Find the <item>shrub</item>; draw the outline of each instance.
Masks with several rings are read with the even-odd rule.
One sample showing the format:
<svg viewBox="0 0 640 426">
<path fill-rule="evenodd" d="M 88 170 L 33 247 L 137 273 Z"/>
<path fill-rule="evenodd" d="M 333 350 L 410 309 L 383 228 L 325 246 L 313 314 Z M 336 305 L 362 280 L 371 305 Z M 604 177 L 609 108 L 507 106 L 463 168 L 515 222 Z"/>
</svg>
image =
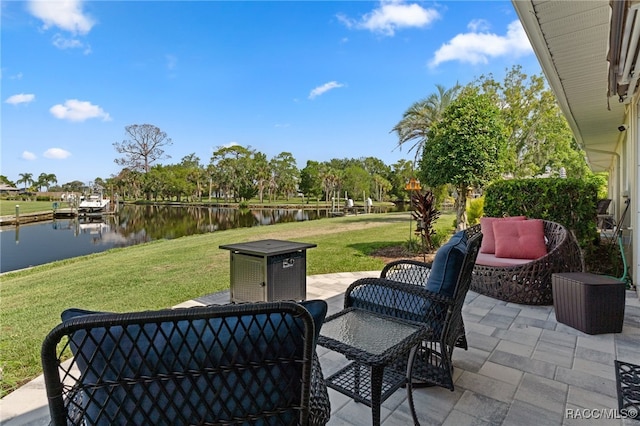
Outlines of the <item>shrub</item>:
<svg viewBox="0 0 640 426">
<path fill-rule="evenodd" d="M 577 179 L 545 178 L 547 179 L 519 179 L 498 181 L 487 187 L 484 192 L 484 215 L 493 217 L 522 215 L 532 218 L 537 218 L 560 223 L 573 233 L 583 250 L 592 245 L 597 238 L 596 219 L 596 209 L 598 188 L 596 182 Z"/>
<path fill-rule="evenodd" d="M 444 229 L 440 229 L 433 235 L 431 239 L 434 247 L 434 249 L 436 249 L 440 247 L 450 239 L 451 235 L 451 231 L 449 230 Z"/>
<path fill-rule="evenodd" d="M 483 216 L 484 212 L 484 196 L 477 198 L 471 200 L 467 208 L 467 218 L 469 226 L 472 226 L 479 223 L 479 219 Z"/>
</svg>

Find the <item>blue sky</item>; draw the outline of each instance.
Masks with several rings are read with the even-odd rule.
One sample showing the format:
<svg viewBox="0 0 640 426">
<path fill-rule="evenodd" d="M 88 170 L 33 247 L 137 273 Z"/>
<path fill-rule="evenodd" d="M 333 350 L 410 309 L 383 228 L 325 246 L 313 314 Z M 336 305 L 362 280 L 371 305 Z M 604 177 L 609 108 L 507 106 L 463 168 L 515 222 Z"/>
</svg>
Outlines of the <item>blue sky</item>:
<svg viewBox="0 0 640 426">
<path fill-rule="evenodd" d="M 401 1 L 138 1 L 1 1 L 1 172 L 15 182 L 21 173 L 54 173 L 61 184 L 75 180 L 91 183 L 96 177 L 107 178 L 120 172 L 113 143 L 125 140 L 125 125 L 150 123 L 165 131 L 173 141 L 162 164 L 178 163 L 184 156 L 195 153 L 206 165 L 216 148 L 234 143 L 260 150 L 270 158 L 284 151 L 291 152 L 301 169 L 308 160 L 325 161 L 334 158 L 377 157 L 390 165 L 401 159 L 413 159 L 413 153 L 397 149 L 397 136 L 389 132 L 412 103 L 434 92 L 438 83 L 450 88 L 457 82 L 464 84 L 490 72 L 501 81 L 506 70 L 519 63 L 527 74 L 540 74 L 540 68 L 510 1 L 451 1 L 429 2 Z"/>
</svg>

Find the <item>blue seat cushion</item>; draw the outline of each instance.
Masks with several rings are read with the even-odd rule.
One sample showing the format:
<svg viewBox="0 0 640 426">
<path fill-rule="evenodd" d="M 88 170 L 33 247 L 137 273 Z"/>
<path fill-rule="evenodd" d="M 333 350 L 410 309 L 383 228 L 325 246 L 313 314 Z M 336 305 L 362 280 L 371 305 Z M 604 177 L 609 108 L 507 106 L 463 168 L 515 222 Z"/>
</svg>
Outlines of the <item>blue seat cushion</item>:
<svg viewBox="0 0 640 426">
<path fill-rule="evenodd" d="M 281 403 L 282 392 L 273 391 L 288 385 L 288 398 L 299 398 L 300 367 L 296 365 L 278 365 L 277 360 L 282 356 L 301 355 L 303 346 L 302 327 L 299 339 L 291 335 L 283 321 L 297 321 L 291 317 L 278 314 L 247 314 L 232 317 L 170 322 L 129 325 L 125 337 L 123 327 L 118 325 L 76 331 L 71 337 L 71 346 L 84 384 L 118 381 L 124 377 L 138 378 L 147 375 L 153 377 L 164 374 L 170 376 L 173 370 L 201 370 L 203 365 L 217 369 L 222 366 L 239 365 L 254 365 L 243 373 L 232 368 L 224 380 L 216 376 L 206 375 L 196 377 L 157 381 L 149 385 L 133 384 L 126 389 L 119 387 L 112 391 L 99 387 L 92 391 L 85 391 L 83 405 L 86 409 L 84 420 L 86 424 L 105 423 L 144 423 L 152 419 L 160 424 L 167 419 L 179 423 L 181 419 L 202 419 L 202 389 L 207 389 L 209 412 L 219 413 L 219 419 L 208 418 L 204 421 L 213 422 L 273 409 Z M 327 303 L 321 299 L 301 302 L 313 318 L 315 342 L 327 311 Z M 77 309 L 67 309 L 60 315 L 64 321 L 83 315 L 99 315 L 104 313 Z M 177 412 L 172 407 L 183 407 L 189 412 Z M 253 385 L 255 375 L 261 376 L 261 381 Z M 284 416 L 294 418 L 297 414 L 292 411 Z M 121 417 L 131 413 L 138 413 L 133 418 Z M 253 398 L 246 398 L 247 392 L 251 392 Z M 127 336 L 135 336 L 135 342 Z"/>
<path fill-rule="evenodd" d="M 467 239 L 465 231 L 459 231 L 451 237 L 449 241 L 438 249 L 434 258 L 430 274 L 427 280 L 426 287 L 429 291 L 436 293 L 445 295 L 449 297 L 453 297 L 457 280 L 463 265 L 463 262 L 467 252 Z"/>
<path fill-rule="evenodd" d="M 429 311 L 431 304 L 429 300 L 413 297 L 411 294 L 398 289 L 387 287 L 382 280 L 380 284 L 373 283 L 368 283 L 364 286 L 356 288 L 350 293 L 350 306 L 374 312 L 407 320 L 422 322 Z"/>
</svg>

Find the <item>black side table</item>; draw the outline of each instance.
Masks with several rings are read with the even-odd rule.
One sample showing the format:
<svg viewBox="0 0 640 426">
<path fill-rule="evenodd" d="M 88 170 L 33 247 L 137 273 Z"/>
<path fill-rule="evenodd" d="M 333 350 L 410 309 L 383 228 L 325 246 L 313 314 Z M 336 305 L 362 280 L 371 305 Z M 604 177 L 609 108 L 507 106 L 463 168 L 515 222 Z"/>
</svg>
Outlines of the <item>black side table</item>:
<svg viewBox="0 0 640 426">
<path fill-rule="evenodd" d="M 430 330 L 427 326 L 373 313 L 369 311 L 355 308 L 348 308 L 327 318 L 322 327 L 318 342 L 319 345 L 343 354 L 352 362 L 342 369 L 326 379 L 327 386 L 371 407 L 372 411 L 372 425 L 380 425 L 380 404 L 405 383 L 406 384 L 411 411 L 415 424 L 419 425 L 413 402 L 411 378 L 413 359 L 418 344 L 428 336 Z M 404 356 L 410 357 L 407 374 L 403 375 L 390 368 L 384 368 Z"/>
</svg>

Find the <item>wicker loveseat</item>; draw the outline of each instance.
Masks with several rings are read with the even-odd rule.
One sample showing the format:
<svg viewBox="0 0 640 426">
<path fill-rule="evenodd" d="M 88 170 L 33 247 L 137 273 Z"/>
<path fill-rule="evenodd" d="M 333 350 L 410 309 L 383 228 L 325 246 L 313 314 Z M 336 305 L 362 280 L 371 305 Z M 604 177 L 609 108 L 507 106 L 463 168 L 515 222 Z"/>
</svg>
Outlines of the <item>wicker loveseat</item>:
<svg viewBox="0 0 640 426">
<path fill-rule="evenodd" d="M 552 273 L 582 271 L 582 260 L 579 247 L 573 235 L 563 226 L 557 223 L 545 220 L 543 223 L 547 254 L 541 257 L 524 263 L 506 266 L 496 266 L 483 264 L 483 256 L 479 255 L 474 268 L 471 284 L 471 290 L 490 297 L 514 303 L 534 305 L 549 305 L 553 303 L 552 292 Z M 481 225 L 476 225 L 466 229 L 469 236 L 481 231 Z"/>
</svg>

